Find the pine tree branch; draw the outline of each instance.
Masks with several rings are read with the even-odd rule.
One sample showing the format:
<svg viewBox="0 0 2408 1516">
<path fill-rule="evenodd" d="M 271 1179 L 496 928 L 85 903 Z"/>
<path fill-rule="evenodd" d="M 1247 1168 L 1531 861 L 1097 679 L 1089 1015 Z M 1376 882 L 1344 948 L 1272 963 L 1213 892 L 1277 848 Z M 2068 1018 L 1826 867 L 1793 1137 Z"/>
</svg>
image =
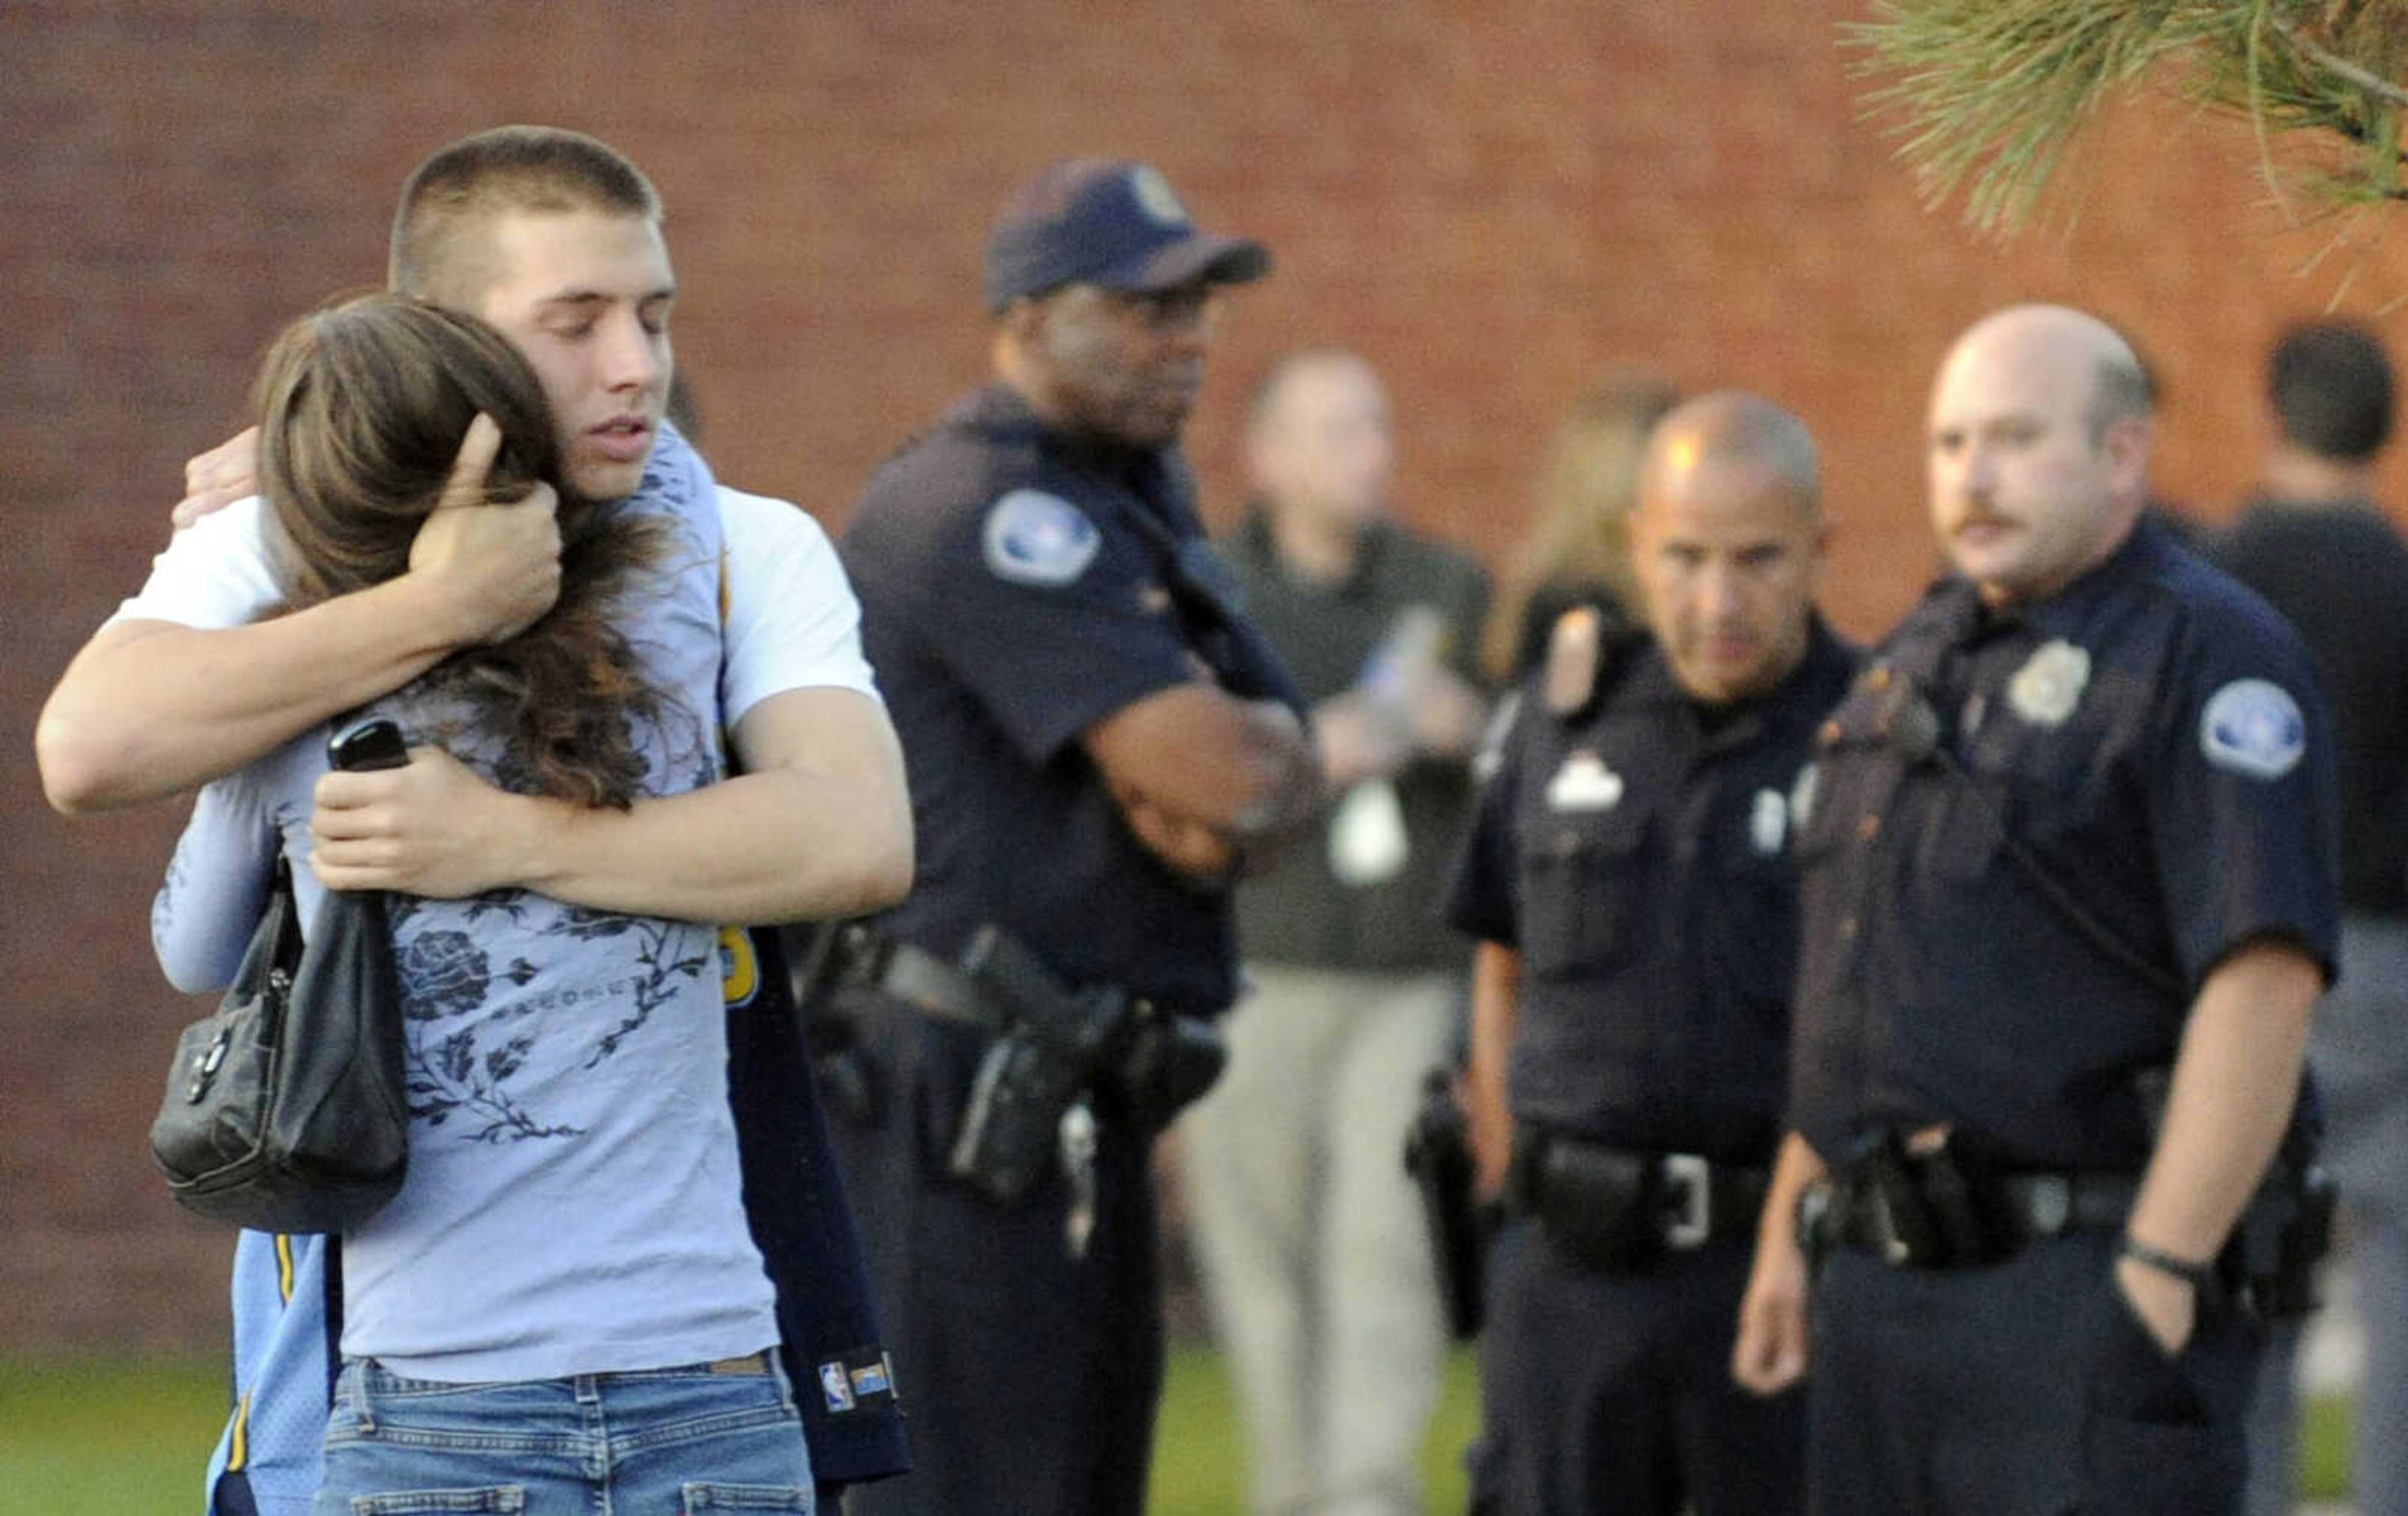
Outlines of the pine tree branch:
<svg viewBox="0 0 2408 1516">
<path fill-rule="evenodd" d="M 2324 49 L 2284 18 L 2270 11 L 2266 17 L 2268 23 L 2288 45 L 2314 63 L 2368 94 L 2379 96 L 2398 105 L 2408 106 L 2408 90 Z"/>
<path fill-rule="evenodd" d="M 2028 220 L 2042 188 L 2110 100 L 2145 83 L 2250 120 L 2264 176 L 2281 198 L 2287 181 L 2324 205 L 2345 206 L 2404 199 L 2401 121 L 2408 116 L 2408 0 L 1877 0 L 1874 21 L 1842 28 L 1846 42 L 1866 53 L 1852 71 L 1890 79 L 1865 98 L 1868 114 L 1899 116 L 1890 131 L 1929 205 L 1965 195 L 1967 220 L 1985 232 L 2010 233 Z"/>
</svg>

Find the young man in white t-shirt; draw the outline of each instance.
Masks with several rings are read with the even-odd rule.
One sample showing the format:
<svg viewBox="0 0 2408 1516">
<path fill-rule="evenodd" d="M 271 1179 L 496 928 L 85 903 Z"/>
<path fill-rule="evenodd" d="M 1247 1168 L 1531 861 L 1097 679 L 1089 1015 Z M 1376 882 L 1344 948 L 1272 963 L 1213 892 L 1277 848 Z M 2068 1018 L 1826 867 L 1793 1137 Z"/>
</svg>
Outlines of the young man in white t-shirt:
<svg viewBox="0 0 2408 1516">
<path fill-rule="evenodd" d="M 724 660 L 715 679 L 741 776 L 640 800 L 626 812 L 587 811 L 501 790 L 441 751 L 421 748 L 405 770 L 330 776 L 317 788 L 312 870 L 322 884 L 448 900 L 518 886 L 575 908 L 686 922 L 765 921 L 861 911 L 896 899 L 910 880 L 910 821 L 893 735 L 859 656 L 852 599 L 815 526 L 776 503 L 710 489 L 728 535 Z M 255 504 L 184 533 L 157 564 L 151 583 L 79 653 L 45 711 L 36 743 L 47 791 L 63 811 L 96 810 L 172 793 L 255 759 L 295 735 L 408 681 L 457 648 L 508 637 L 541 614 L 558 589 L 558 538 L 541 496 L 518 507 L 438 510 L 401 579 L 287 616 L 252 620 L 275 599 Z M 504 330 L 538 370 L 561 428 L 566 483 L 599 499 L 630 495 L 652 460 L 669 376 L 667 321 L 674 291 L 651 186 L 609 149 L 571 133 L 508 127 L 464 140 L 429 160 L 406 191 L 394 238 L 394 287 L 475 311 Z M 527 1360 L 563 1382 L 664 1366 L 643 1344 L 586 1342 Z M 456 1355 L 471 1381 L 526 1358 L 508 1347 Z M 455 486 L 473 500 L 486 460 L 465 453 Z M 776 1341 L 755 1301 L 742 1334 Z"/>
</svg>

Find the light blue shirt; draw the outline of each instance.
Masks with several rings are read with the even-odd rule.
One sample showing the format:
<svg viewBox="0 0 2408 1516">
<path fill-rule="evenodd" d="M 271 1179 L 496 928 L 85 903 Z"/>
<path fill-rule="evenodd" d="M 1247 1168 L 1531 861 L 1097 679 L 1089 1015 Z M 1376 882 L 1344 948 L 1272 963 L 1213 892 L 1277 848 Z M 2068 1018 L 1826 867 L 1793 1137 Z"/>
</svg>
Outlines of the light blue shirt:
<svg viewBox="0 0 2408 1516">
<path fill-rule="evenodd" d="M 726 1099 L 724 1019 L 714 927 L 585 909 L 526 891 L 506 890 L 462 902 L 393 898 L 391 911 L 403 992 L 412 1128 L 409 1174 L 397 1198 L 343 1241 L 345 1356 L 375 1358 L 401 1375 L 452 1382 L 486 1382 L 666 1366 L 745 1354 L 777 1341 L 772 1292 L 742 1213 L 734 1129 Z M 179 983 L 222 983 L 259 914 L 279 845 L 291 859 L 306 922 L 322 893 L 306 866 L 311 788 L 325 768 L 323 731 L 308 735 L 202 792 L 153 917 L 161 960 Z M 719 777 L 720 528 L 710 475 L 690 450 L 663 448 L 634 507 L 663 512 L 675 528 L 658 585 L 633 587 L 622 616 L 663 709 L 637 730 L 648 795 L 684 793 Z M 457 704 L 420 685 L 379 704 L 415 743 L 436 742 L 491 778 L 503 772 L 498 740 L 468 728 Z"/>
</svg>

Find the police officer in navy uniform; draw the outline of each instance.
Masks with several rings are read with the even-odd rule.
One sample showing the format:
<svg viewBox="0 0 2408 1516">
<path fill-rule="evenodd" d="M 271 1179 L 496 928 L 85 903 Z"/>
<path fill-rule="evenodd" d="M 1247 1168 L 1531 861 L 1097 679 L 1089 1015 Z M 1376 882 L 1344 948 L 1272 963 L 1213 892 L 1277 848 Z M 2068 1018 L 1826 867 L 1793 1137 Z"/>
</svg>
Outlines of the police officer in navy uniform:
<svg viewBox="0 0 2408 1516">
<path fill-rule="evenodd" d="M 854 1496 L 856 1512 L 1135 1513 L 1141 1509 L 1164 1354 L 1148 1153 L 1160 1126 L 1211 1078 L 1210 1024 L 1237 992 L 1229 884 L 1252 852 L 1296 830 L 1320 801 L 1317 772 L 1288 677 L 1239 611 L 1225 570 L 1203 541 L 1176 442 L 1198 388 L 1227 285 L 1261 277 L 1269 258 L 1258 243 L 1198 232 L 1162 174 L 1137 163 L 1086 159 L 1054 165 L 1017 193 L 994 229 L 985 257 L 996 377 L 880 469 L 840 544 L 863 608 L 863 638 L 906 750 L 920 849 L 916 888 L 899 907 L 840 936 L 821 973 L 852 1045 L 829 1061 L 853 1108 L 838 1133 L 911 1423 L 915 1474 Z"/>
<path fill-rule="evenodd" d="M 1794 1512 L 1802 1507 L 1803 1405 L 1794 1387 L 1763 1398 L 1733 1381 L 1733 1348 L 1783 1117 L 1798 917 L 1788 801 L 1819 722 L 1846 688 L 1855 662 L 1813 609 L 1825 541 L 1814 447 L 1802 423 L 1767 399 L 1723 392 L 1670 412 L 1650 437 L 1629 536 L 1650 640 L 1601 645 L 1595 610 L 1569 612 L 1498 743 L 1448 904 L 1450 920 L 1478 937 L 1468 1113 L 1481 1183 L 1503 1191 L 1510 1217 L 1494 1257 L 1481 1366 L 1484 1425 L 1474 1457 L 1474 1510 L 1498 1516 Z M 1772 1310 L 1782 1279 L 1792 1316 L 1801 1310 L 1805 1266 L 1786 1228 L 1767 1242 L 1762 1309 Z"/>
<path fill-rule="evenodd" d="M 1802 1175 L 1828 1168 L 1809 1194 L 1812 1237 L 1828 1245 L 1813 1294 L 1810 1500 L 1818 1512 L 2211 1512 L 2236 1509 L 2243 1466 L 2242 1418 L 2262 1342 L 2250 1312 L 2294 1292 L 2307 1232 L 2290 1130 L 2311 1005 L 2329 975 L 2336 942 L 2337 854 L 2333 735 L 2306 650 L 2267 605 L 2139 519 L 2151 430 L 2146 387 L 2128 346 L 2100 321 L 2066 308 L 2027 305 L 1982 320 L 1948 354 L 1930 401 L 1928 462 L 1933 524 L 1954 569 L 1878 649 L 1823 735 L 1799 841 L 1805 896 L 1792 1105 Z M 2279 1219 L 2270 1251 L 2257 1220 Z"/>
</svg>

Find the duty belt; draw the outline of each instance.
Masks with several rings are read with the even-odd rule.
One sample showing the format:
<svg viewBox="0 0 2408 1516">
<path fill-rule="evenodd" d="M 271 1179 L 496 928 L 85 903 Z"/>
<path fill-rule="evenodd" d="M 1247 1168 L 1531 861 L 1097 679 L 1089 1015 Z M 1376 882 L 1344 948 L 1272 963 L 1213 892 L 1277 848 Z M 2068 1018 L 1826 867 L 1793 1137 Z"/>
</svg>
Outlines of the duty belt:
<svg viewBox="0 0 2408 1516">
<path fill-rule="evenodd" d="M 993 996 L 955 964 L 914 946 L 883 937 L 864 922 L 851 922 L 835 929 L 815 949 L 801 973 L 807 984 L 834 989 L 861 989 L 873 990 L 907 1003 L 935 1018 L 963 1023 L 993 1033 L 1003 1031 L 1009 1017 Z"/>
<path fill-rule="evenodd" d="M 1695 1153 L 1620 1148 L 1526 1127 L 1517 1130 L 1506 1199 L 1510 1208 L 1537 1218 L 1552 1242 L 1576 1261 L 1606 1271 L 1641 1265 L 1656 1250 L 1687 1251 L 1716 1242 L 1753 1238 L 1770 1183 L 1766 1168 L 1722 1163 Z"/>
<path fill-rule="evenodd" d="M 841 990 L 865 989 L 931 1018 L 968 1027 L 984 1035 L 990 1056 L 1001 1049 L 1005 1063 L 1018 1066 L 1023 1076 L 999 1090 L 1026 1091 L 1030 1081 L 1123 1096 L 1131 1111 L 1157 1126 L 1205 1091 L 1218 1076 L 1226 1058 L 1225 1041 L 1212 1022 L 1113 986 L 1068 984 L 1008 931 L 988 923 L 975 929 L 958 964 L 907 943 L 889 941 L 865 922 L 822 930 L 806 956 L 798 999 L 810 1005 L 829 998 L 844 1010 Z M 970 1096 L 973 1106 L 983 1099 L 980 1086 Z"/>
<path fill-rule="evenodd" d="M 1902 1178 L 1859 1168 L 1842 1172 L 1807 1189 L 1799 1200 L 1799 1235 L 1812 1254 L 1840 1246 L 1869 1252 L 1894 1265 L 1939 1268 L 1977 1265 L 2003 1261 L 2032 1240 L 2078 1233 L 2120 1231 L 2138 1193 L 2138 1177 L 2128 1173 L 2020 1171 L 1984 1175 L 1926 1168 Z"/>
<path fill-rule="evenodd" d="M 954 962 L 906 942 L 890 939 L 865 922 L 846 922 L 814 942 L 797 975 L 808 1002 L 821 989 L 866 989 L 909 1004 L 930 1018 L 965 1024 L 996 1034 L 1008 1029 L 1012 1013 L 972 975 Z M 1128 1001 L 1143 1015 L 1203 1019 L 1146 998 L 1131 996 Z"/>
</svg>

